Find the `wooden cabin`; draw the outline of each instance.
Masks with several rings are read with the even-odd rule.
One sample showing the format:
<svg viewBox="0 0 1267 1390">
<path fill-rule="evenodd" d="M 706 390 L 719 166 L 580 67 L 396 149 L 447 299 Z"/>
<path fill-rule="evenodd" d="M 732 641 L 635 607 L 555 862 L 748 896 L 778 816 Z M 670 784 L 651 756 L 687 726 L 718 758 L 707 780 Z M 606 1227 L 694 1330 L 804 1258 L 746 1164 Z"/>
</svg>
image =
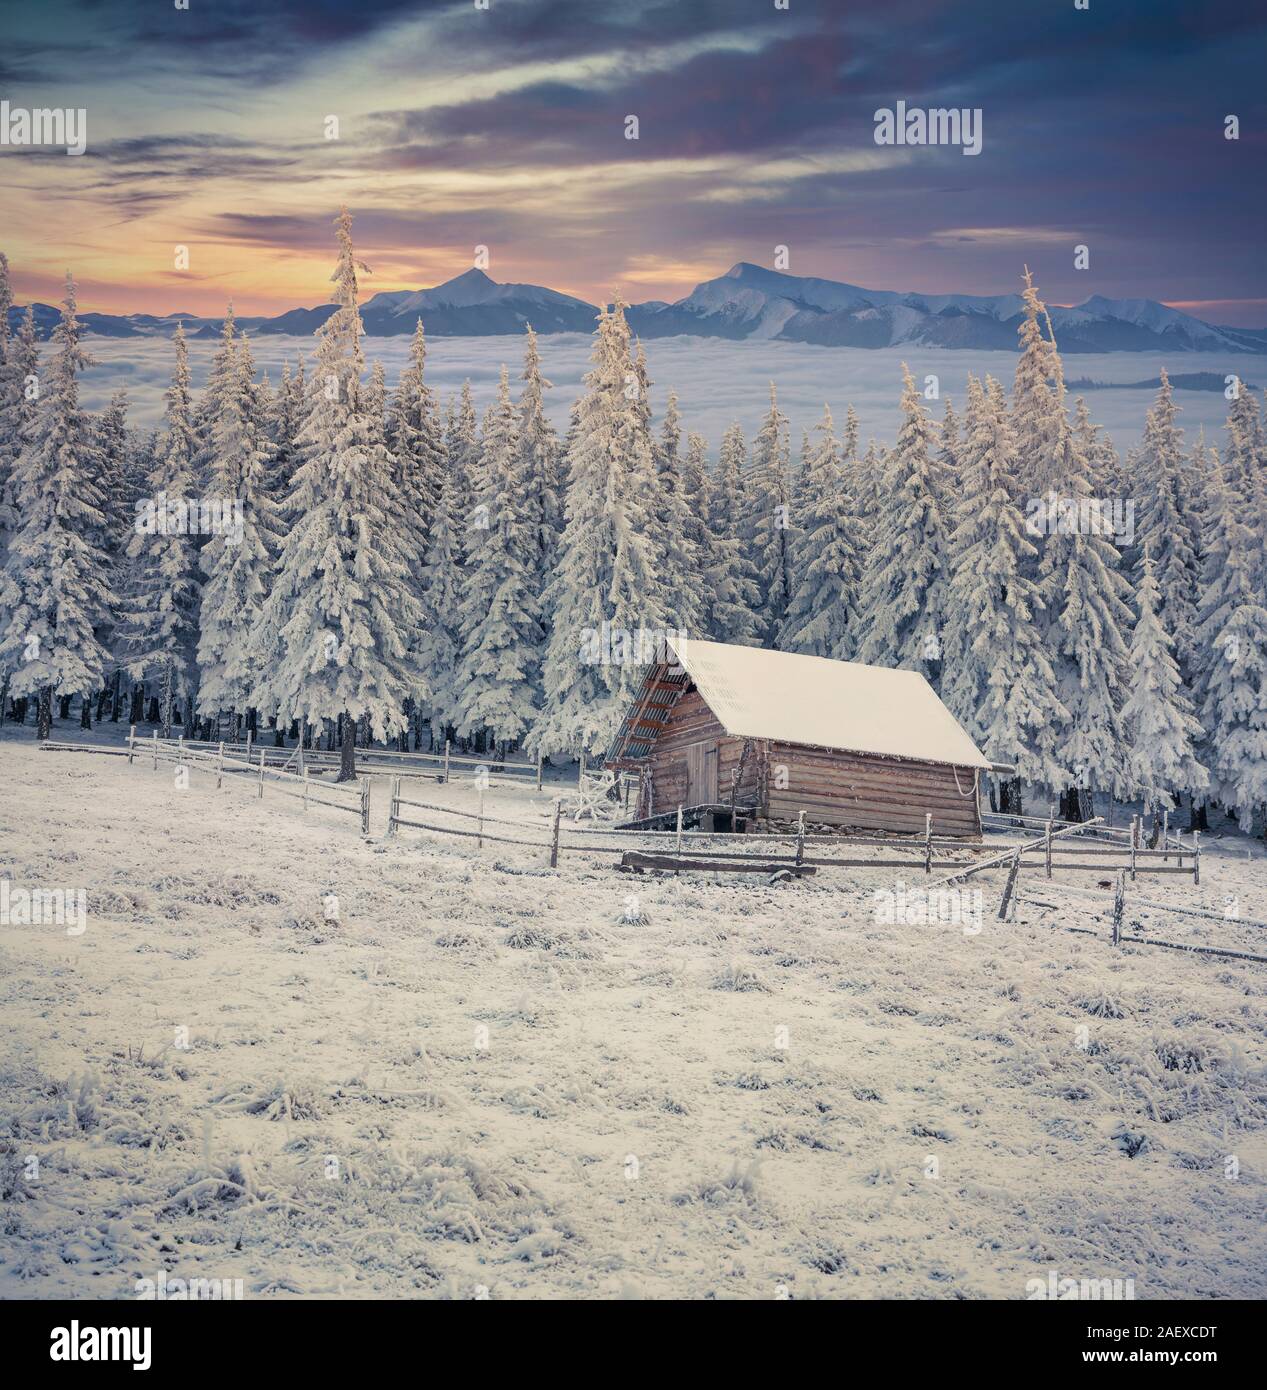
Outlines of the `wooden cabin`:
<svg viewBox="0 0 1267 1390">
<path fill-rule="evenodd" d="M 860 831 L 924 835 L 926 814 L 931 813 L 933 834 L 980 838 L 978 782 L 991 766 L 920 673 L 693 639 L 671 639 L 662 662 L 650 666 L 606 758 L 607 766 L 640 772 L 638 822 L 673 815 L 683 805 L 693 823 L 723 830 L 776 828 L 795 823 L 802 810 L 807 823 Z"/>
</svg>

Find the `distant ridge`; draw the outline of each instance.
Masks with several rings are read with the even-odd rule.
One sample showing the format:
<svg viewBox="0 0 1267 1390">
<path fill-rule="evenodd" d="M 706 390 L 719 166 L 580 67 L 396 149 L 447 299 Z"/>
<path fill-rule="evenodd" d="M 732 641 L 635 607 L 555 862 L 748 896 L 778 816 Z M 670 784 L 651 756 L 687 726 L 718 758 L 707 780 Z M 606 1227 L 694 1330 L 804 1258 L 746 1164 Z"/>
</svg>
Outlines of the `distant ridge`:
<svg viewBox="0 0 1267 1390">
<path fill-rule="evenodd" d="M 868 348 L 915 345 L 955 349 L 1015 349 L 1022 312 L 1021 296 L 932 295 L 868 289 L 826 279 L 794 276 L 741 261 L 720 277 L 702 283 L 678 302 L 651 301 L 629 307 L 628 318 L 635 332 L 645 338 L 685 335 L 736 340 L 770 340 Z M 420 316 L 429 336 L 485 336 L 520 333 L 529 322 L 538 333 L 592 332 L 598 306 L 541 286 L 497 282 L 479 269 L 471 269 L 434 288 L 374 294 L 360 309 L 366 330 L 373 337 L 409 334 Z M 1170 351 L 1267 354 L 1267 330 L 1212 325 L 1156 301 L 1140 299 L 1113 300 L 1095 294 L 1080 305 L 1048 309 L 1062 353 Z M 115 315 L 82 313 L 85 332 L 111 337 L 170 336 L 179 320 L 193 338 L 219 335 L 223 320 L 186 315 Z M 293 309 L 274 317 L 242 317 L 236 321 L 246 333 L 310 335 L 334 310 L 333 304 Z M 47 338 L 59 315 L 53 305 L 34 305 L 37 332 Z M 23 309 L 10 309 L 10 327 L 16 331 Z"/>
</svg>

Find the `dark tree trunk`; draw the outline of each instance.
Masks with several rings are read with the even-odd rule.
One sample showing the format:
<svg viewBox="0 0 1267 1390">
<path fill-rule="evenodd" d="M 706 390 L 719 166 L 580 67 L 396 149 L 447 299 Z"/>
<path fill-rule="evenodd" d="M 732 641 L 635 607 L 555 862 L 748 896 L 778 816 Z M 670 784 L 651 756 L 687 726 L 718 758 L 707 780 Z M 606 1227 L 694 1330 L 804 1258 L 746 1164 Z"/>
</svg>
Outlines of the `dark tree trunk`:
<svg viewBox="0 0 1267 1390">
<path fill-rule="evenodd" d="M 160 702 L 157 696 L 151 696 L 147 722 L 154 724 L 159 724 L 161 717 Z"/>
<path fill-rule="evenodd" d="M 81 696 L 80 729 L 92 729 L 92 711 L 91 707 L 92 699 L 90 692 L 84 691 Z"/>
<path fill-rule="evenodd" d="M 274 746 L 278 748 L 284 747 L 284 740 L 283 733 L 278 717 L 274 716 L 269 721 L 273 732 L 274 742 Z"/>
<path fill-rule="evenodd" d="M 1072 787 L 1061 793 L 1059 819 L 1074 823 L 1081 823 L 1089 818 L 1088 804 L 1091 796 L 1089 789 Z"/>
<path fill-rule="evenodd" d="M 96 721 L 99 725 L 105 719 L 106 713 L 110 698 L 110 690 L 109 686 L 103 686 L 98 693 L 97 698 Z"/>
<path fill-rule="evenodd" d="M 1207 809 L 1205 803 L 1197 804 L 1195 796 L 1191 796 L 1189 813 L 1188 832 L 1200 831 L 1204 832 L 1208 831 Z"/>
<path fill-rule="evenodd" d="M 999 811 L 1005 815 L 1021 815 L 1023 811 L 1022 792 L 1022 783 L 1020 778 L 1010 778 L 1000 782 L 999 795 Z"/>
<path fill-rule="evenodd" d="M 121 715 L 122 670 L 116 670 L 113 681 L 110 722 L 118 722 Z"/>
<path fill-rule="evenodd" d="M 133 687 L 131 692 L 129 722 L 133 725 L 138 725 L 143 721 L 144 703 L 144 689 L 143 682 L 137 682 Z"/>
<path fill-rule="evenodd" d="M 355 761 L 357 722 L 348 712 L 339 717 L 341 756 L 340 768 L 337 782 L 354 781 L 356 776 Z"/>
<path fill-rule="evenodd" d="M 37 711 L 37 739 L 42 741 L 47 739 L 51 736 L 53 691 L 51 687 L 44 687 L 39 691 Z"/>
<path fill-rule="evenodd" d="M 70 714 L 71 695 L 62 695 L 58 697 L 59 705 L 58 719 L 63 720 L 69 720 Z"/>
</svg>

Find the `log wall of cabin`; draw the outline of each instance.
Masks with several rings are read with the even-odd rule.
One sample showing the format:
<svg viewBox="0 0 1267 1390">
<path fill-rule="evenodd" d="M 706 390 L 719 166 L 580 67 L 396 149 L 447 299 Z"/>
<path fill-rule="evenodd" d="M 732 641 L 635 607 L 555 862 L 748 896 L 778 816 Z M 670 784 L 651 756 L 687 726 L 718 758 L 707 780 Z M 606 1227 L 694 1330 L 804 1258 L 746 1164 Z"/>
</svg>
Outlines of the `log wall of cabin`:
<svg viewBox="0 0 1267 1390">
<path fill-rule="evenodd" d="M 717 801 L 728 805 L 731 797 L 732 771 L 742 766 L 738 805 L 752 805 L 760 787 L 755 742 L 747 758 L 743 757 L 744 740 L 729 737 L 697 690 L 692 689 L 680 696 L 655 744 L 647 763 L 652 779 L 653 796 L 650 814 L 659 814 L 688 803 L 687 747 L 703 741 L 718 748 L 718 776 Z"/>
<path fill-rule="evenodd" d="M 974 769 L 929 763 L 815 749 L 803 746 L 773 743 L 769 751 L 768 814 L 771 819 L 793 821 L 803 809 L 807 820 L 855 829 L 923 834 L 926 814 L 931 812 L 933 834 L 978 837 L 981 832 Z M 780 776 L 780 767 L 786 768 L 786 777 Z"/>
</svg>

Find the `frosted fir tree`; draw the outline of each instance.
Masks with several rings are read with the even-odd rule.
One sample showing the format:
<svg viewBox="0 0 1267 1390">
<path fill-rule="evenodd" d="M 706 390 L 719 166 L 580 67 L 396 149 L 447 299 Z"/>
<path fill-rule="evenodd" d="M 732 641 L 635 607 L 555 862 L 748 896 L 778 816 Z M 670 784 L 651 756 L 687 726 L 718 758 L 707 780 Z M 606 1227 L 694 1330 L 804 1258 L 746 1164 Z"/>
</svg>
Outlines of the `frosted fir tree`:
<svg viewBox="0 0 1267 1390">
<path fill-rule="evenodd" d="M 131 459 L 127 425 L 128 400 L 126 390 L 119 390 L 114 393 L 106 409 L 96 421 L 96 448 L 99 469 L 98 482 L 102 492 L 105 523 L 97 540 L 98 545 L 113 558 L 121 554 L 130 538 L 135 511 L 130 493 L 132 488 Z"/>
<path fill-rule="evenodd" d="M 1199 519 L 1193 511 L 1187 467 L 1169 378 L 1163 368 L 1157 399 L 1148 413 L 1137 468 L 1138 523 L 1135 531 L 1136 573 L 1142 575 L 1144 553 L 1149 554 L 1159 596 L 1157 618 L 1173 644 L 1181 672 L 1190 672 L 1195 655 L 1195 627 L 1199 580 L 1196 549 Z"/>
<path fill-rule="evenodd" d="M 292 375 L 289 363 L 284 363 L 281 381 L 265 422 L 269 447 L 270 464 L 267 477 L 266 492 L 283 534 L 289 524 L 286 507 L 299 461 L 298 437 L 303 425 L 305 387 L 302 359 Z"/>
<path fill-rule="evenodd" d="M 790 494 L 788 420 L 778 406 L 775 385 L 770 383 L 770 407 L 753 442 L 751 466 L 743 481 L 748 510 L 745 519 L 745 537 L 755 564 L 760 592 L 759 624 L 764 644 L 771 647 L 784 622 L 794 583 L 794 537 Z"/>
<path fill-rule="evenodd" d="M 246 337 L 239 339 L 232 357 L 232 371 L 220 394 L 220 413 L 210 425 L 214 448 L 209 499 L 220 511 L 212 520 L 212 533 L 201 550 L 200 563 L 206 577 L 201 596 L 197 656 L 199 668 L 198 709 L 205 717 L 217 716 L 222 710 L 240 714 L 254 703 L 249 697 L 258 677 L 255 644 L 273 574 L 274 558 L 282 549 L 282 532 L 268 490 L 272 454 L 253 390 L 255 369 Z"/>
<path fill-rule="evenodd" d="M 1069 503 L 1054 518 L 1048 513 L 1040 542 L 1039 583 L 1047 609 L 1047 641 L 1055 657 L 1058 695 L 1069 716 L 1056 749 L 1065 773 L 1061 815 L 1066 820 L 1085 820 L 1089 814 L 1094 787 L 1120 791 L 1125 785 L 1120 713 L 1124 697 L 1126 637 L 1132 627 L 1132 587 L 1122 571 L 1121 556 L 1111 538 L 1111 525 L 1090 515 L 1085 525 L 1081 515 L 1081 501 L 1092 495 L 1091 463 L 1083 453 L 1061 406 L 1061 443 L 1052 492 Z"/>
<path fill-rule="evenodd" d="M 554 619 L 544 665 L 545 703 L 529 744 L 547 754 L 606 751 L 653 654 L 640 650 L 639 632 L 661 632 L 666 626 L 646 535 L 649 522 L 644 489 L 652 467 L 637 404 L 627 393 L 630 364 L 629 333 L 621 299 L 601 311 L 569 453 L 570 478 L 560 564 L 545 599 Z"/>
<path fill-rule="evenodd" d="M 946 397 L 942 422 L 938 431 L 938 449 L 934 474 L 938 504 L 948 535 L 954 531 L 958 519 L 957 510 L 960 491 L 961 457 L 960 423 L 954 411 L 951 398 Z"/>
<path fill-rule="evenodd" d="M 920 394 L 907 367 L 903 364 L 902 422 L 894 448 L 889 453 L 874 525 L 874 548 L 864 577 L 860 607 L 862 615 L 861 638 L 855 649 L 855 659 L 868 664 L 918 670 L 935 683 L 941 660 L 949 553 L 947 527 L 939 506 L 932 449 L 933 429 Z"/>
<path fill-rule="evenodd" d="M 654 573 L 660 589 L 660 600 L 672 628 L 701 636 L 704 628 L 700 572 L 705 562 L 697 518 L 693 515 L 682 472 L 680 416 L 676 393 L 670 390 L 659 440 L 646 442 L 653 461 L 652 483 L 649 495 L 651 516 L 648 538 L 654 553 Z M 640 348 L 639 377 L 644 393 L 649 385 Z"/>
<path fill-rule="evenodd" d="M 37 737 L 45 740 L 51 732 L 53 694 L 86 694 L 99 686 L 110 657 L 99 636 L 112 625 L 116 597 L 110 581 L 108 557 L 93 540 L 105 526 L 104 499 L 98 481 L 100 467 L 93 424 L 80 405 L 78 373 L 92 362 L 81 346 L 74 282 L 68 272 L 59 322 L 52 335 L 52 353 L 43 373 L 41 397 L 14 468 L 12 481 L 19 518 L 0 577 L 0 616 L 8 619 L 0 638 L 0 669 L 8 678 L 12 694 L 38 694 Z"/>
<path fill-rule="evenodd" d="M 418 318 L 410 346 L 409 357 L 391 402 L 387 441 L 395 461 L 394 477 L 404 506 L 402 524 L 410 552 L 421 562 L 426 553 L 429 531 L 447 467 L 443 427 L 435 397 L 425 375 L 426 344 L 422 320 Z"/>
<path fill-rule="evenodd" d="M 517 493 L 521 497 L 526 521 L 535 536 L 535 556 L 532 568 L 532 590 L 538 609 L 555 567 L 563 525 L 563 494 L 559 489 L 558 457 L 559 440 L 545 413 L 545 392 L 552 386 L 542 373 L 536 335 L 528 324 L 524 364 L 520 379 L 523 385 L 518 404 L 518 449 L 515 471 Z"/>
<path fill-rule="evenodd" d="M 1053 488 L 1058 475 L 1065 423 L 1062 390 L 1058 384 L 1059 362 L 1045 306 L 1039 297 L 1027 266 L 1024 271 L 1023 318 L 1018 330 L 1020 349 L 1013 389 L 1013 433 L 1018 451 L 1017 473 L 1030 489 L 1030 496 L 1041 496 Z"/>
<path fill-rule="evenodd" d="M 9 543 L 20 522 L 15 493 L 14 474 L 18 457 L 35 416 L 38 400 L 39 347 L 32 308 L 28 306 L 16 335 L 9 338 L 6 348 L 6 365 L 0 376 L 0 568 L 3 567 Z"/>
<path fill-rule="evenodd" d="M 947 625 L 941 697 L 991 762 L 1017 767 L 1017 776 L 1000 784 L 999 810 L 1020 814 L 1022 781 L 1049 785 L 1062 779 L 1055 748 L 1057 735 L 1068 716 L 1055 693 L 1055 677 L 1036 618 L 1043 601 L 1026 573 L 1037 553 L 1018 505 L 1015 445 L 1002 386 L 988 377 L 984 386 L 970 375 L 964 437 L 959 450 L 959 522 L 951 539 L 953 562 L 946 597 Z"/>
<path fill-rule="evenodd" d="M 451 401 L 449 415 L 446 425 L 446 454 L 453 487 L 455 515 L 460 519 L 463 554 L 480 539 L 479 528 L 474 525 L 471 498 L 479 467 L 480 450 L 477 420 L 469 381 L 465 381 L 456 403 Z"/>
<path fill-rule="evenodd" d="M 364 365 L 350 214 L 345 207 L 337 219 L 338 261 L 333 275 L 335 311 L 318 330 L 315 369 L 308 388 L 307 415 L 299 441 L 303 460 L 297 472 L 290 507 L 293 522 L 284 542 L 279 568 L 259 626 L 259 677 L 251 704 L 310 726 L 338 719 L 343 740 L 339 781 L 355 778 L 355 725 L 364 715 L 375 738 L 388 739 L 405 727 L 404 704 L 411 694 L 425 699 L 430 692 L 412 654 L 422 610 L 411 590 L 398 519 L 400 511 L 387 450 L 374 443 L 374 427 L 364 407 L 362 380 Z"/>
<path fill-rule="evenodd" d="M 180 502 L 195 496 L 194 469 L 198 443 L 193 426 L 188 350 L 182 324 L 178 326 L 173 340 L 176 362 L 166 399 L 165 429 L 156 449 L 147 489 L 151 506 L 135 512 L 126 551 L 126 583 L 117 633 L 118 657 L 135 678 L 157 682 L 164 739 L 171 737 L 175 702 L 185 703 L 193 692 L 197 676 L 195 660 L 201 590 L 198 551 L 187 526 L 181 524 Z"/>
<path fill-rule="evenodd" d="M 463 636 L 461 605 L 468 581 L 463 562 L 466 496 L 455 469 L 447 469 L 432 518 L 425 561 L 421 573 L 420 598 L 422 613 L 417 656 L 419 668 L 425 673 L 431 691 L 424 707 L 431 724 L 433 744 L 442 738 L 455 737 L 461 717 L 462 692 L 458 678 Z"/>
<path fill-rule="evenodd" d="M 9 537 L 16 520 L 9 496 L 9 487 L 13 464 L 20 450 L 19 430 L 22 392 L 22 379 L 18 372 L 16 348 L 10 335 L 9 314 L 13 301 L 7 256 L 0 251 L 0 564 L 2 564 Z"/>
<path fill-rule="evenodd" d="M 838 659 L 850 658 L 857 626 L 861 563 L 858 516 L 829 407 L 825 405 L 808 461 L 797 560 L 798 580 L 778 642 L 779 649 Z"/>
<path fill-rule="evenodd" d="M 471 553 L 460 614 L 464 642 L 456 681 L 461 703 L 457 730 L 464 735 L 486 734 L 488 745 L 501 750 L 519 741 L 530 728 L 536 712 L 538 666 L 543 635 L 536 583 L 540 533 L 532 518 L 520 467 L 519 415 L 511 399 L 507 370 L 503 365 L 496 399 L 485 420 L 481 485 L 474 502 L 488 523 L 480 543 Z"/>
<path fill-rule="evenodd" d="M 718 641 L 741 645 L 761 645 L 759 618 L 760 590 L 757 572 L 744 532 L 748 508 L 744 492 L 747 448 L 741 428 L 737 422 L 731 424 L 724 433 L 712 485 L 708 489 L 708 522 L 714 554 L 714 568 L 722 567 L 732 584 L 731 601 L 721 608 L 715 602 L 705 618 L 708 635 Z"/>
<path fill-rule="evenodd" d="M 1254 497 L 1257 478 L 1264 466 L 1264 449 L 1262 427 L 1256 400 L 1246 385 L 1238 380 L 1233 386 L 1234 394 L 1229 409 L 1226 427 L 1227 441 L 1223 457 L 1223 472 L 1225 486 L 1233 490 L 1248 504 Z"/>
<path fill-rule="evenodd" d="M 681 466 L 681 476 L 694 552 L 697 557 L 700 606 L 698 635 L 705 638 L 756 646 L 756 626 L 752 608 L 758 594 L 750 566 L 745 560 L 737 534 L 719 534 L 710 523 L 712 504 L 707 462 L 707 441 L 698 433 L 690 432 Z"/>
<path fill-rule="evenodd" d="M 1208 787 L 1209 775 L 1195 755 L 1195 745 L 1202 731 L 1183 692 L 1179 668 L 1173 652 L 1174 644 L 1160 617 L 1162 595 L 1147 545 L 1144 546 L 1136 595 L 1138 616 L 1128 655 L 1129 695 L 1121 711 L 1123 733 L 1126 741 L 1126 776 L 1148 813 L 1174 808 L 1181 793 L 1194 795 Z"/>
<path fill-rule="evenodd" d="M 1203 538 L 1204 560 L 1197 633 L 1196 705 L 1204 736 L 1198 752 L 1209 772 L 1211 797 L 1236 814 L 1242 831 L 1251 832 L 1255 813 L 1267 809 L 1267 611 L 1259 578 L 1263 540 L 1254 530 L 1240 491 L 1242 461 L 1235 456 L 1235 443 L 1229 440 L 1228 457 L 1218 463 L 1209 481 Z"/>
<path fill-rule="evenodd" d="M 861 515 L 870 522 L 878 516 L 887 461 L 887 451 L 872 438 L 859 463 L 856 491 L 857 503 Z"/>
<path fill-rule="evenodd" d="M 217 443 L 215 432 L 222 418 L 222 409 L 225 393 L 232 390 L 235 379 L 234 356 L 236 345 L 236 319 L 231 302 L 222 323 L 220 338 L 209 369 L 206 385 L 195 412 L 194 423 L 199 442 L 199 452 L 195 469 L 196 484 L 201 491 L 213 487 L 223 479 L 217 470 Z"/>
</svg>

